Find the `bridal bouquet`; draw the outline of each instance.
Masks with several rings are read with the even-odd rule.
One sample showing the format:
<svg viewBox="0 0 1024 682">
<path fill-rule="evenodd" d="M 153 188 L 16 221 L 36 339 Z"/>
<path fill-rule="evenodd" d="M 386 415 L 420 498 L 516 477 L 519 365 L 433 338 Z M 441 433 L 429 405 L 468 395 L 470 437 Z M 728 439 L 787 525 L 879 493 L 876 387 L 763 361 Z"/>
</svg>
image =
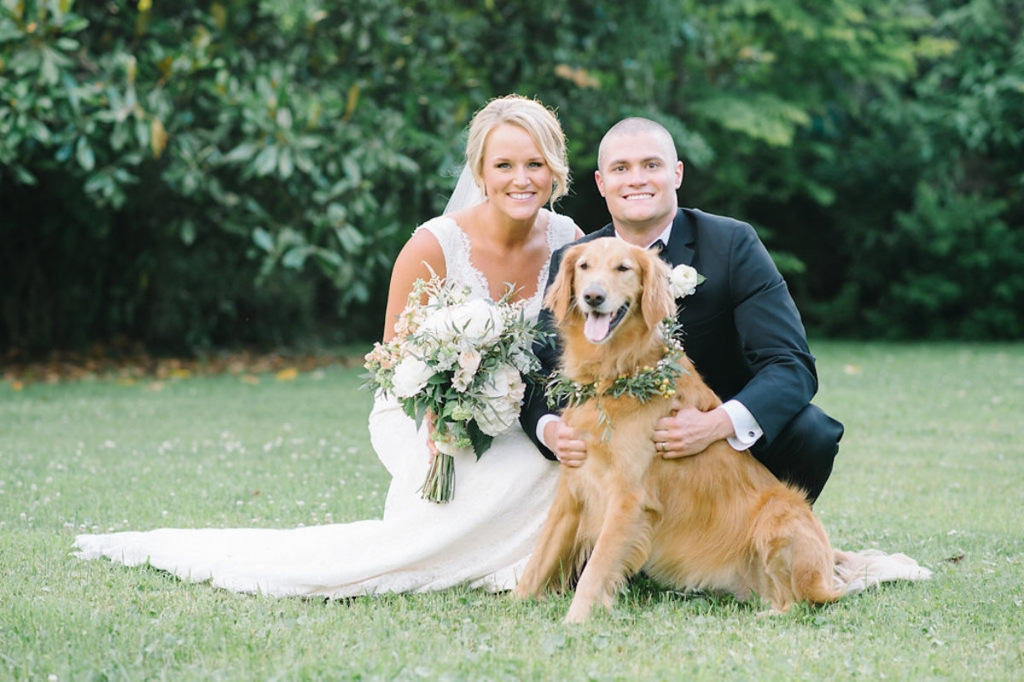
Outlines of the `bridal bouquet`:
<svg viewBox="0 0 1024 682">
<path fill-rule="evenodd" d="M 428 415 L 434 425 L 431 434 L 439 453 L 432 462 L 421 495 L 434 502 L 448 502 L 454 495 L 454 454 L 472 449 L 478 459 L 489 448 L 494 437 L 508 430 L 517 419 L 525 391 L 524 376 L 537 371 L 541 365 L 531 350 L 538 331 L 526 318 L 521 306 L 510 301 L 511 290 L 498 303 L 487 299 L 469 299 L 469 288 L 446 285 L 436 276 L 427 281 L 418 280 L 397 323 L 395 337 L 387 343 L 377 343 L 366 356 L 367 386 L 395 396 L 419 427 Z"/>
</svg>

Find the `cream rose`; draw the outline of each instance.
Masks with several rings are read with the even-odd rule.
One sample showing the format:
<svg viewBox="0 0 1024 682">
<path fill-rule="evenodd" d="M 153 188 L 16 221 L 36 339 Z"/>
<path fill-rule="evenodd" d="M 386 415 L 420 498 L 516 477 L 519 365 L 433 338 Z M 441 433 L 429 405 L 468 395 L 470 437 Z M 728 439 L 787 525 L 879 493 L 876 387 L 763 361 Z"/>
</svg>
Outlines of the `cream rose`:
<svg viewBox="0 0 1024 682">
<path fill-rule="evenodd" d="M 670 278 L 671 290 L 674 298 L 680 298 L 694 294 L 697 286 L 707 279 L 701 275 L 692 267 L 688 265 L 682 264 L 673 268 L 670 274 Z"/>
<path fill-rule="evenodd" d="M 510 428 L 518 416 L 525 393 L 525 385 L 520 374 L 513 366 L 505 364 L 497 368 L 488 376 L 488 380 L 483 388 L 483 393 L 486 398 L 484 406 L 474 411 L 474 418 L 481 430 L 488 435 L 497 436 Z"/>
<path fill-rule="evenodd" d="M 475 350 L 468 349 L 462 351 L 459 355 L 457 363 L 458 367 L 454 373 L 452 381 L 453 388 L 459 392 L 465 392 L 472 381 L 480 365 L 482 357 L 480 353 Z"/>
<path fill-rule="evenodd" d="M 392 380 L 394 395 L 399 398 L 408 398 L 414 396 L 421 391 L 428 381 L 434 374 L 434 370 L 422 360 L 412 357 L 405 357 L 395 368 Z"/>
<path fill-rule="evenodd" d="M 500 311 L 486 299 L 475 299 L 466 303 L 452 308 L 451 322 L 454 328 L 453 332 L 474 347 L 486 347 L 492 345 L 500 336 L 506 327 Z"/>
</svg>

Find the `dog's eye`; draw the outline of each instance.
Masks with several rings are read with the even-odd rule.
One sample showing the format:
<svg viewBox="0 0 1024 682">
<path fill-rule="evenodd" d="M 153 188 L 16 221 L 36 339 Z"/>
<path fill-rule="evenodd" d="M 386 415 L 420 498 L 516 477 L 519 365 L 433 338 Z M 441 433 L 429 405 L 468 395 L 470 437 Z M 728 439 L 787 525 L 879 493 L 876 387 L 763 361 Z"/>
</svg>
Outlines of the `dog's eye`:
<svg viewBox="0 0 1024 682">
<path fill-rule="evenodd" d="M 627 272 L 631 270 L 632 269 L 628 264 L 622 263 L 624 264 L 619 264 L 616 269 L 620 272 Z"/>
<path fill-rule="evenodd" d="M 589 267 L 588 263 L 584 262 L 579 262 L 577 266 L 578 270 L 587 270 Z"/>
</svg>

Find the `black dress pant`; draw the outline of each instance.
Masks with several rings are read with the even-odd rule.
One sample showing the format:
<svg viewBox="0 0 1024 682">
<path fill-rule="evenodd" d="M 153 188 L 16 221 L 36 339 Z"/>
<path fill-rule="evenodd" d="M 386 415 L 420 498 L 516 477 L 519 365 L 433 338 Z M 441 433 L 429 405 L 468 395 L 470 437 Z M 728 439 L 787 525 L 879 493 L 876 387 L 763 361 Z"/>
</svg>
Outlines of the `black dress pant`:
<svg viewBox="0 0 1024 682">
<path fill-rule="evenodd" d="M 817 499 L 830 475 L 844 429 L 843 425 L 814 405 L 808 405 L 791 420 L 771 443 L 766 445 L 762 438 L 751 447 L 751 453 L 769 469 L 780 480 L 794 484 L 807 492 L 808 498 L 812 503 Z"/>
</svg>

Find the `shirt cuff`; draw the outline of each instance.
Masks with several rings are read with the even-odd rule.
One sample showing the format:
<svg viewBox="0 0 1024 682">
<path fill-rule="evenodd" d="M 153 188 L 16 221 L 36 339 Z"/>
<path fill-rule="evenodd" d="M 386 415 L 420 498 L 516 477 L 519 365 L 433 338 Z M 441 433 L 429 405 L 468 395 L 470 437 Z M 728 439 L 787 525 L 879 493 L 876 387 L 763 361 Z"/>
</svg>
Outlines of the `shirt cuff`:
<svg viewBox="0 0 1024 682">
<path fill-rule="evenodd" d="M 748 409 L 741 403 L 735 400 L 730 400 L 721 405 L 728 415 L 733 426 L 735 435 L 727 439 L 728 444 L 738 451 L 749 449 L 763 434 L 763 430 Z"/>
<path fill-rule="evenodd" d="M 550 444 L 547 443 L 544 438 L 544 429 L 546 425 L 552 421 L 557 421 L 560 416 L 553 414 L 544 414 L 538 421 L 536 431 L 537 440 L 550 450 L 554 451 Z"/>
</svg>

